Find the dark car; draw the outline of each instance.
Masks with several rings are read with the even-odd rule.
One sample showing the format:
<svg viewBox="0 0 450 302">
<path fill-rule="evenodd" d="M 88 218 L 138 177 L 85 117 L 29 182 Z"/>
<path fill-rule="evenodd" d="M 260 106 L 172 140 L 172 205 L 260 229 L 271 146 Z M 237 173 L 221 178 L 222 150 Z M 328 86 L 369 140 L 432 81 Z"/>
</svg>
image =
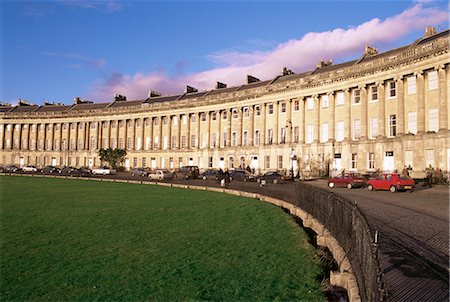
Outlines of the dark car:
<svg viewBox="0 0 450 302">
<path fill-rule="evenodd" d="M 64 166 L 60 169 L 59 169 L 58 173 L 59 173 L 63 175 L 69 175 L 73 174 L 76 169 L 75 167 L 69 166 Z"/>
<path fill-rule="evenodd" d="M 199 177 L 199 170 L 198 166 L 182 166 L 175 172 L 176 178 L 193 179 L 195 179 Z"/>
<path fill-rule="evenodd" d="M 245 170 L 238 169 L 230 171 L 230 180 L 235 180 L 247 182 L 245 181 L 254 181 L 255 179 L 254 175 L 252 175 L 249 171 Z"/>
<path fill-rule="evenodd" d="M 276 171 L 271 171 L 267 172 L 263 175 L 257 178 L 257 182 L 260 183 L 263 181 L 264 181 L 267 183 L 271 182 L 272 183 L 276 184 L 281 182 L 283 180 L 283 176 Z"/>
<path fill-rule="evenodd" d="M 14 165 L 7 165 L 6 167 L 5 165 L 4 172 L 8 172 L 8 173 L 12 172 L 16 172 L 20 171 L 20 168 Z"/>
<path fill-rule="evenodd" d="M 90 176 L 91 174 L 91 170 L 89 168 L 85 167 L 79 167 L 81 168 L 76 168 L 72 171 L 71 175 L 74 176 Z"/>
<path fill-rule="evenodd" d="M 145 168 L 134 168 L 132 169 L 131 170 L 131 175 L 134 176 L 138 176 L 147 177 L 149 173 L 147 171 Z"/>
<path fill-rule="evenodd" d="M 208 169 L 201 174 L 201 178 L 204 180 L 218 180 L 222 179 L 224 174 L 222 170 L 212 169 Z"/>
<path fill-rule="evenodd" d="M 59 173 L 59 169 L 57 167 L 53 166 L 45 166 L 42 170 L 43 173 L 46 174 L 55 174 Z"/>
<path fill-rule="evenodd" d="M 330 188 L 339 187 L 346 187 L 350 189 L 357 187 L 363 187 L 367 184 L 367 180 L 362 174 L 356 173 L 346 172 L 340 174 L 335 177 L 329 179 L 328 181 L 328 185 Z"/>
</svg>

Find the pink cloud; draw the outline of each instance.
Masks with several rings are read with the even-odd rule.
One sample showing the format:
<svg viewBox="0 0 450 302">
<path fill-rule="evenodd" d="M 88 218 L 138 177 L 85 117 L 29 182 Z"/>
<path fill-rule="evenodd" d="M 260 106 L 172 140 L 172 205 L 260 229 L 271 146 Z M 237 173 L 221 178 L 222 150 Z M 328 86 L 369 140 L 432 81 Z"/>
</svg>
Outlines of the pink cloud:
<svg viewBox="0 0 450 302">
<path fill-rule="evenodd" d="M 397 15 L 382 20 L 375 18 L 357 26 L 346 29 L 339 28 L 323 32 L 311 32 L 305 35 L 300 39 L 294 39 L 278 45 L 274 50 L 265 52 L 256 51 L 247 53 L 231 52 L 215 53 L 209 56 L 214 62 L 223 65 L 210 70 L 182 76 L 169 77 L 165 74 L 160 72 L 148 74 L 123 75 L 119 81 L 107 82 L 93 88 L 91 92 L 92 99 L 101 100 L 110 100 L 114 93 L 126 95 L 129 100 L 146 98 L 149 89 L 156 90 L 169 94 L 182 93 L 186 83 L 201 90 L 213 89 L 216 81 L 224 82 L 231 86 L 243 84 L 247 74 L 251 74 L 263 80 L 270 79 L 276 76 L 284 66 L 296 72 L 301 72 L 314 69 L 315 64 L 322 59 L 331 59 L 335 61 L 362 52 L 365 45 L 377 47 L 377 45 L 394 41 L 410 32 L 423 29 L 427 26 L 439 24 L 448 20 L 448 12 L 440 9 L 431 7 L 427 8 L 419 3 Z"/>
</svg>

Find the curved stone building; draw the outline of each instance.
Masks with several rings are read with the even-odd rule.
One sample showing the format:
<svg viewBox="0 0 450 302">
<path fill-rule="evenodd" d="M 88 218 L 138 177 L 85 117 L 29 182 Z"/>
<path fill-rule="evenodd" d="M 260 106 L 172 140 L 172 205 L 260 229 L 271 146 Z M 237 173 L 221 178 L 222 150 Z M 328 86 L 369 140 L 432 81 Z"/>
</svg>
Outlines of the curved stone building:
<svg viewBox="0 0 450 302">
<path fill-rule="evenodd" d="M 47 104 L 39 107 L 22 101 L 16 107 L 0 106 L 0 164 L 40 165 L 100 166 L 98 152 L 100 148 L 123 148 L 127 150 L 126 166 L 178 168 L 183 165 L 197 165 L 201 168 L 216 167 L 227 168 L 248 166 L 258 172 L 269 170 L 282 170 L 286 173 L 298 173 L 303 177 L 348 170 L 367 172 L 378 170 L 401 170 L 405 165 L 409 167 L 413 176 L 421 177 L 428 166 L 450 171 L 449 106 L 449 30 L 438 33 L 433 28 L 427 28 L 424 36 L 409 45 L 382 53 L 368 46 L 359 59 L 336 65 L 329 62 L 320 62 L 315 70 L 299 74 L 283 69 L 282 74 L 268 81 L 260 81 L 255 77 L 247 76 L 247 84 L 233 88 L 219 82 L 214 90 L 200 92 L 188 86 L 184 95 L 161 96 L 151 91 L 145 100 L 127 101 L 125 97 L 117 96 L 112 103 L 92 103 L 76 99 L 73 105 Z"/>
</svg>

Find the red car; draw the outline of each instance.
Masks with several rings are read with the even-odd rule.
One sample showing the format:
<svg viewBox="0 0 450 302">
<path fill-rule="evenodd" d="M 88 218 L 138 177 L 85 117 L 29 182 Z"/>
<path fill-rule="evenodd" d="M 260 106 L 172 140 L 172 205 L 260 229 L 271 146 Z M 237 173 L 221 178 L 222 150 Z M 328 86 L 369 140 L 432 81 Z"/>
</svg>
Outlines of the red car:
<svg viewBox="0 0 450 302">
<path fill-rule="evenodd" d="M 365 177 L 358 173 L 344 172 L 346 173 L 342 173 L 335 177 L 329 179 L 328 181 L 328 185 L 330 188 L 339 187 L 346 187 L 350 189 L 354 188 L 355 187 L 363 187 L 365 186 L 367 181 Z"/>
<path fill-rule="evenodd" d="M 370 191 L 379 189 L 380 190 L 388 190 L 393 193 L 397 191 L 404 190 L 408 190 L 411 192 L 414 190 L 415 184 L 414 180 L 408 177 L 395 173 L 385 173 L 372 179 L 367 182 L 368 186 L 367 187 Z"/>
</svg>

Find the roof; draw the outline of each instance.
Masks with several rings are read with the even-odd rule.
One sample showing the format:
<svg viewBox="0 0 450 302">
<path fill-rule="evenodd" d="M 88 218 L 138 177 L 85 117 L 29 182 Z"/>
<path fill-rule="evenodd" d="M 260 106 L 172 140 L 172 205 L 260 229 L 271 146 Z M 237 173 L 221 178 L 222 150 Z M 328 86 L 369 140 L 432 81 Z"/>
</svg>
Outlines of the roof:
<svg viewBox="0 0 450 302">
<path fill-rule="evenodd" d="M 110 103 L 81 103 L 83 104 L 79 104 L 73 105 L 70 109 L 70 111 L 75 111 L 88 110 L 103 109 L 107 107 Z"/>
<path fill-rule="evenodd" d="M 70 105 L 44 105 L 46 106 L 41 106 L 34 112 L 54 112 L 58 111 L 59 112 L 66 111 L 72 106 Z"/>
</svg>

